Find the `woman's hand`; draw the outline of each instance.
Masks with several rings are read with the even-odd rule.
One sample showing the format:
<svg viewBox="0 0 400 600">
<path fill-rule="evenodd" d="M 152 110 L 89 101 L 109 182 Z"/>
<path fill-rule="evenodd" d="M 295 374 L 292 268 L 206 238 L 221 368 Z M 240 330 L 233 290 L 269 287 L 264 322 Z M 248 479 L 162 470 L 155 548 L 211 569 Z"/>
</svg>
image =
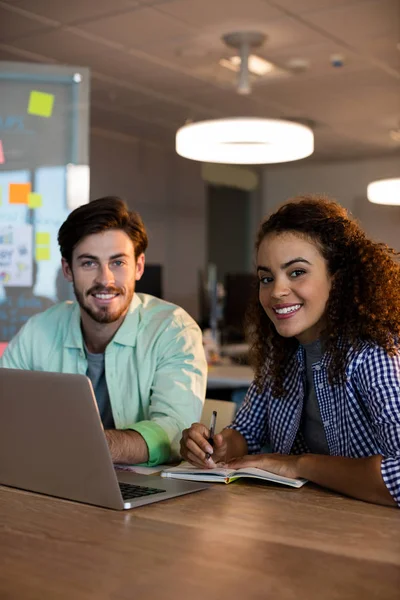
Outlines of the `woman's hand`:
<svg viewBox="0 0 400 600">
<path fill-rule="evenodd" d="M 196 466 L 203 468 L 216 468 L 216 463 L 225 461 L 227 453 L 227 443 L 222 434 L 215 435 L 213 439 L 214 444 L 212 448 L 208 441 L 210 433 L 207 427 L 199 423 L 194 423 L 189 429 L 185 429 L 182 434 L 182 438 L 180 444 L 180 453 L 183 458 Z M 210 454 L 210 458 L 206 459 L 206 453 Z"/>
<path fill-rule="evenodd" d="M 226 466 L 235 469 L 251 467 L 259 468 L 284 477 L 293 478 L 301 477 L 298 470 L 298 463 L 299 455 L 271 454 L 259 454 L 257 455 L 248 455 L 229 461 Z"/>
</svg>

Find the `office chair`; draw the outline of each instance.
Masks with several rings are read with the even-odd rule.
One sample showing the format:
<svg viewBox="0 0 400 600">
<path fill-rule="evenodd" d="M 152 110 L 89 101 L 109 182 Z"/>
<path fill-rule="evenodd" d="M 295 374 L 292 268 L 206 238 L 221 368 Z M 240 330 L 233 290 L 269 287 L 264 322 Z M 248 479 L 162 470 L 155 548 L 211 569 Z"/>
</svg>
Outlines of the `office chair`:
<svg viewBox="0 0 400 600">
<path fill-rule="evenodd" d="M 223 429 L 232 423 L 236 410 L 236 405 L 234 402 L 210 399 L 206 399 L 203 409 L 201 419 L 201 423 L 208 427 L 209 427 L 212 413 L 215 409 L 217 412 L 217 421 L 216 432 L 219 433 Z"/>
</svg>

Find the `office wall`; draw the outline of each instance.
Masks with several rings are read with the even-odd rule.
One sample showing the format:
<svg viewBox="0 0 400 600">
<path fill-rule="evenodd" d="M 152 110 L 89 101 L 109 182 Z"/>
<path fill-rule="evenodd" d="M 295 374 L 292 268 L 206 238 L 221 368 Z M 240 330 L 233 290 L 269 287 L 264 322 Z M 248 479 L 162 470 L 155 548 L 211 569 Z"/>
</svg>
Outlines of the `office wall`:
<svg viewBox="0 0 400 600">
<path fill-rule="evenodd" d="M 248 251 L 252 244 L 249 239 L 250 209 L 250 192 L 232 187 L 208 185 L 207 204 L 207 249 L 208 261 L 217 265 L 217 273 L 218 281 L 223 282 L 227 273 L 242 273 L 248 270 Z"/>
<path fill-rule="evenodd" d="M 262 207 L 264 215 L 268 214 L 290 197 L 303 193 L 324 193 L 337 199 L 342 205 L 351 210 L 370 236 L 400 250 L 400 206 L 391 206 L 375 205 L 369 202 L 366 195 L 368 183 L 376 179 L 400 176 L 400 156 L 393 157 L 341 162 L 305 164 L 297 163 L 265 168 L 262 173 Z"/>
<path fill-rule="evenodd" d="M 180 158 L 174 152 L 145 142 L 99 130 L 92 130 L 90 159 L 91 169 L 91 199 L 106 195 L 118 195 L 124 198 L 132 209 L 137 210 L 141 215 L 149 233 L 149 246 L 146 256 L 148 262 L 164 264 L 164 294 L 166 299 L 183 307 L 194 317 L 198 317 L 198 269 L 204 268 L 206 257 L 206 205 L 205 186 L 201 176 L 201 164 Z"/>
</svg>

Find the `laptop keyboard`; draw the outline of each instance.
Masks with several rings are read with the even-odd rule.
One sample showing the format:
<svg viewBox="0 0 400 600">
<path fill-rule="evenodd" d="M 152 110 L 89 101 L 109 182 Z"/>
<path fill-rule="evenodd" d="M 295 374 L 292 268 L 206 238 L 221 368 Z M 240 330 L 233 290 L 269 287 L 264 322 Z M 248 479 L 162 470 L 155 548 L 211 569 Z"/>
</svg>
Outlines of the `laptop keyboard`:
<svg viewBox="0 0 400 600">
<path fill-rule="evenodd" d="M 120 490 L 123 498 L 123 500 L 127 501 L 138 498 L 165 492 L 165 489 L 161 489 L 148 487 L 125 483 L 119 483 Z"/>
</svg>

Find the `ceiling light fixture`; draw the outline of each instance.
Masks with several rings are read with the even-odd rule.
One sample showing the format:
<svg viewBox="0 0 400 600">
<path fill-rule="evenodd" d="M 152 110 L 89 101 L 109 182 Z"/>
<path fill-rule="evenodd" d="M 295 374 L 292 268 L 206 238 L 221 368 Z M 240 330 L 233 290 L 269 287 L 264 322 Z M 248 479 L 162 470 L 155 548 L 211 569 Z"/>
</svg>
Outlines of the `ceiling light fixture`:
<svg viewBox="0 0 400 600">
<path fill-rule="evenodd" d="M 370 202 L 378 204 L 391 205 L 400 205 L 400 177 L 394 178 L 378 180 L 370 183 L 367 188 L 367 197 Z"/>
<path fill-rule="evenodd" d="M 310 155 L 313 151 L 313 133 L 308 127 L 294 122 L 271 119 L 245 118 L 232 118 L 210 120 L 189 124 L 179 129 L 176 135 L 176 152 L 183 157 L 204 162 L 231 164 L 261 164 L 287 162 L 297 160 Z"/>
<path fill-rule="evenodd" d="M 255 75 L 261 77 L 277 69 L 277 67 L 272 63 L 254 54 L 250 54 L 248 58 L 248 62 L 249 70 L 250 74 Z M 231 70 L 235 72 L 240 72 L 241 61 L 241 57 L 239 55 L 235 55 L 228 58 L 221 58 L 219 62 L 220 65 Z"/>
<path fill-rule="evenodd" d="M 297 122 L 275 119 L 244 117 L 217 119 L 186 124 L 177 131 L 176 138 L 176 152 L 185 158 L 205 162 L 229 164 L 262 164 L 287 162 L 301 159 L 311 155 L 314 149 L 314 137 L 311 128 Z M 240 65 L 237 92 L 244 95 L 250 93 L 249 68 L 249 61 L 250 49 L 261 45 L 266 38 L 264 34 L 253 32 L 232 33 L 223 37 L 225 43 L 238 49 L 240 57 Z"/>
<path fill-rule="evenodd" d="M 250 66 L 249 62 L 250 56 L 256 56 L 250 54 L 250 50 L 260 47 L 266 41 L 266 35 L 259 32 L 253 32 L 238 32 L 227 34 L 222 37 L 223 42 L 229 47 L 233 48 L 238 52 L 238 56 L 232 57 L 233 61 L 233 65 L 236 61 L 238 68 L 238 79 L 237 92 L 242 95 L 247 95 L 251 93 L 250 80 Z"/>
</svg>

